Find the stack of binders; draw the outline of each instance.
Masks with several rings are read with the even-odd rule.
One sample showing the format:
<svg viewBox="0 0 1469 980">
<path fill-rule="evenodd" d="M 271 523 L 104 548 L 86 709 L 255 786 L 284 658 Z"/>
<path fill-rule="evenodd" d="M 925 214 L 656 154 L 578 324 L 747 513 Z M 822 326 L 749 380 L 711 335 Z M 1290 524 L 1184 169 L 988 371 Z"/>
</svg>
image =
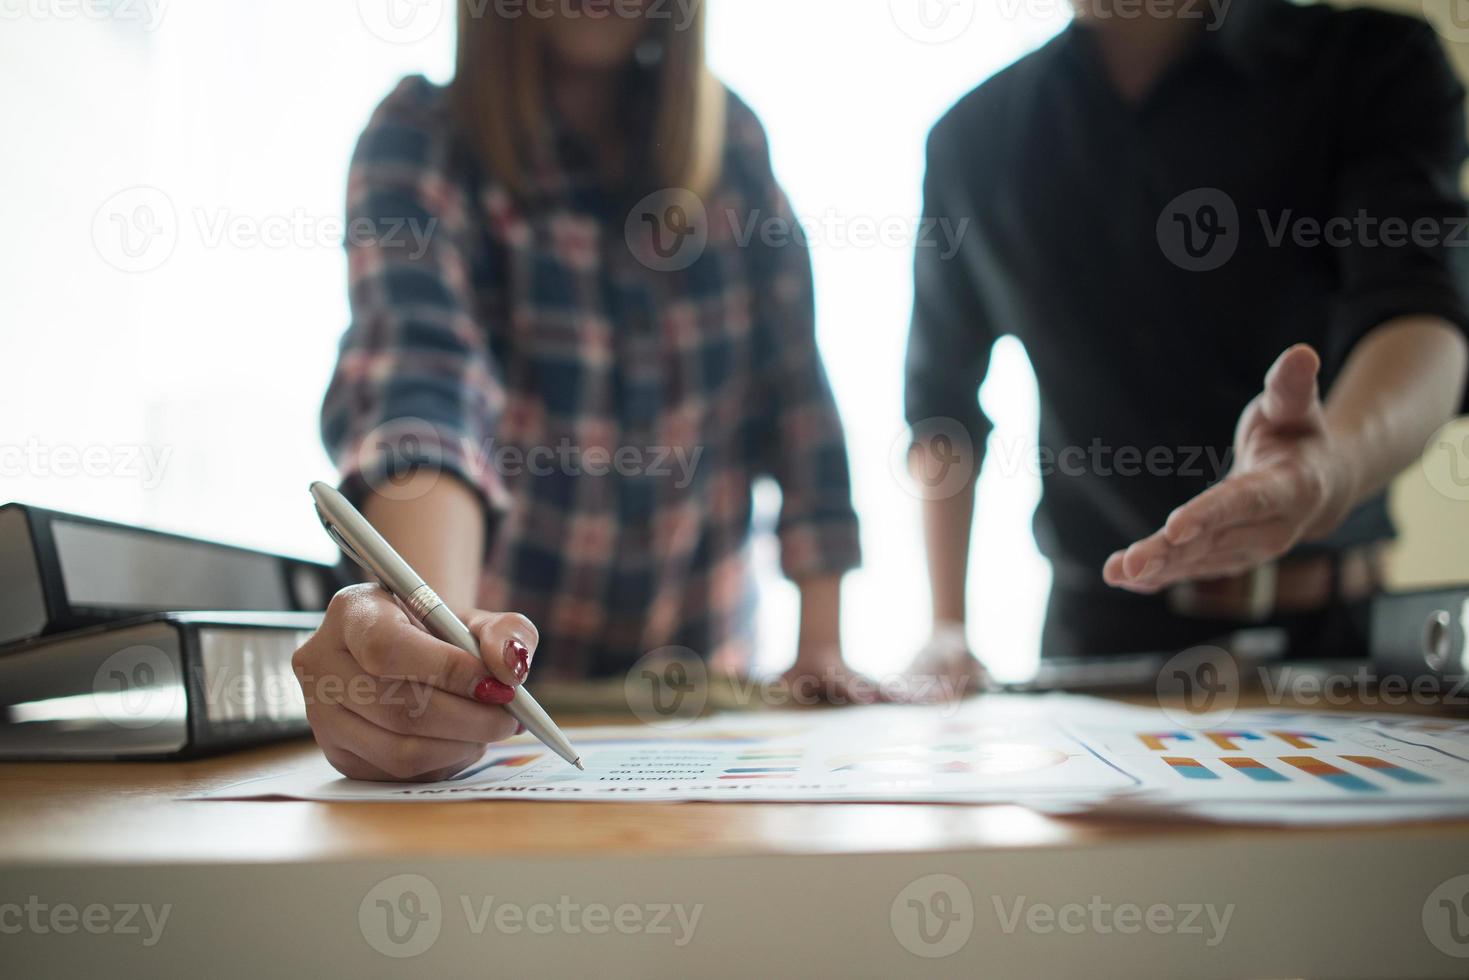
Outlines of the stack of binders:
<svg viewBox="0 0 1469 980">
<path fill-rule="evenodd" d="M 291 668 L 291 655 L 319 624 L 321 612 L 337 585 L 337 572 L 329 566 L 15 504 L 0 505 L 0 759 L 118 759 L 190 757 L 306 733 L 305 704 Z"/>
</svg>

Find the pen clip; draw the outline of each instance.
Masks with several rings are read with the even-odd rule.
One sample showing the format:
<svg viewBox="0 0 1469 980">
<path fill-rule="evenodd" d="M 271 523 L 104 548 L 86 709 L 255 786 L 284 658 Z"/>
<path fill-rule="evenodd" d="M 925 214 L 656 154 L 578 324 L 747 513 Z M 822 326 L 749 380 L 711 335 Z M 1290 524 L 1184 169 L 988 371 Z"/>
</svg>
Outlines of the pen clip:
<svg viewBox="0 0 1469 980">
<path fill-rule="evenodd" d="M 324 529 L 346 556 L 354 562 L 365 571 L 371 573 L 372 569 L 346 540 L 328 517 L 317 507 L 318 517 Z"/>
</svg>

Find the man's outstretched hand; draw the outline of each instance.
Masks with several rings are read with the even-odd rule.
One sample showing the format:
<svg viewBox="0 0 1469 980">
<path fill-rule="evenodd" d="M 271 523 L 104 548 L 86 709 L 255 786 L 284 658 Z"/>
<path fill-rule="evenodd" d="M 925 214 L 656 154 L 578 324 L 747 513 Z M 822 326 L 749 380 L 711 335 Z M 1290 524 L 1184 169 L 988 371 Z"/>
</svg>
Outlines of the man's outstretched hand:
<svg viewBox="0 0 1469 980">
<path fill-rule="evenodd" d="M 1242 573 L 1287 553 L 1297 542 L 1324 536 L 1336 528 L 1350 511 L 1355 495 L 1349 462 L 1335 447 L 1318 389 L 1319 356 L 1309 345 L 1296 345 L 1283 353 L 1267 374 L 1263 392 L 1247 405 L 1236 429 L 1233 466 L 1225 479 L 1173 511 L 1160 531 L 1109 556 L 1102 573 L 1107 584 L 1147 595 L 1183 581 L 1216 579 Z"/>
</svg>

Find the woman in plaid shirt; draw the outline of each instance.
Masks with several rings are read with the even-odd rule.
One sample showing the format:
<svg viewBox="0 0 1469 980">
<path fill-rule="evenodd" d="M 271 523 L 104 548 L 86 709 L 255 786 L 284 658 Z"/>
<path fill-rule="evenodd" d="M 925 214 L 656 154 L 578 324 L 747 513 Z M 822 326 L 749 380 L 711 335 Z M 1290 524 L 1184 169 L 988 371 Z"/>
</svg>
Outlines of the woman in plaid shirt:
<svg viewBox="0 0 1469 980">
<path fill-rule="evenodd" d="M 356 778 L 431 779 L 457 771 L 516 726 L 502 710 L 539 648 L 544 677 L 620 676 L 646 653 L 672 646 L 696 651 L 716 670 L 737 671 L 749 663 L 753 608 L 748 563 L 752 481 L 773 475 L 784 494 L 778 533 L 784 571 L 801 586 L 799 658 L 789 677 L 853 697 L 838 645 L 839 577 L 860 560 L 842 430 L 815 343 L 810 258 L 772 171 L 759 121 L 704 68 L 702 7 L 625 1 L 508 9 L 468 1 L 461 10 L 457 78 L 447 89 L 410 77 L 381 104 L 360 141 L 350 172 L 348 244 L 353 317 L 323 409 L 323 433 L 348 490 L 383 534 L 465 618 L 482 643 L 482 662 L 425 634 L 376 588 L 346 589 L 296 660 L 318 741 L 339 771 Z M 426 697 L 392 696 L 406 678 Z"/>
</svg>

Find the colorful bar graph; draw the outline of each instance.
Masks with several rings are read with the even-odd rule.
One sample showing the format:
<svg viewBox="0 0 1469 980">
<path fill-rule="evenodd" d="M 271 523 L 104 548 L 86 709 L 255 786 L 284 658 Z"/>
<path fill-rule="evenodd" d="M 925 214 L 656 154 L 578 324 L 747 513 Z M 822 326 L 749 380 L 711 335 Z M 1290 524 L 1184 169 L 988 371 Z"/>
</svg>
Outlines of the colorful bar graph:
<svg viewBox="0 0 1469 980">
<path fill-rule="evenodd" d="M 757 774 L 788 773 L 793 773 L 799 771 L 797 767 L 737 767 L 724 770 L 726 774 L 736 775 Z"/>
<path fill-rule="evenodd" d="M 1206 767 L 1194 759 L 1185 757 L 1163 757 L 1163 761 L 1174 769 L 1180 776 L 1190 779 L 1220 779 L 1219 775 Z"/>
<path fill-rule="evenodd" d="M 1165 749 L 1165 742 L 1169 740 L 1186 741 L 1192 741 L 1194 736 L 1185 732 L 1166 732 L 1164 733 L 1139 733 L 1138 737 L 1147 748 L 1156 751 L 1161 751 Z"/>
<path fill-rule="evenodd" d="M 1255 759 L 1246 757 L 1220 757 L 1223 763 L 1253 780 L 1263 782 L 1289 782 L 1288 777 Z"/>
<path fill-rule="evenodd" d="M 1254 732 L 1232 731 L 1210 731 L 1203 734 L 1221 749 L 1227 751 L 1238 751 L 1240 747 L 1235 744 L 1236 740 L 1259 741 L 1264 737 Z"/>
<path fill-rule="evenodd" d="M 1343 770 L 1323 760 L 1306 756 L 1283 756 L 1279 760 L 1308 774 L 1324 780 L 1339 788 L 1355 792 L 1382 792 L 1382 788 Z"/>
<path fill-rule="evenodd" d="M 1344 760 L 1364 767 L 1399 782 L 1414 784 L 1429 784 L 1438 783 L 1437 779 L 1376 757 L 1348 755 L 1342 755 Z"/>
<path fill-rule="evenodd" d="M 1296 749 L 1311 749 L 1317 747 L 1316 743 L 1331 742 L 1331 738 L 1321 735 L 1307 732 L 1285 731 L 1271 731 L 1270 734 L 1284 741 Z"/>
<path fill-rule="evenodd" d="M 540 758 L 540 753 L 535 753 L 498 758 L 466 770 L 450 778 L 451 780 L 462 781 L 470 778 L 492 768 L 518 768 L 529 764 Z"/>
</svg>

